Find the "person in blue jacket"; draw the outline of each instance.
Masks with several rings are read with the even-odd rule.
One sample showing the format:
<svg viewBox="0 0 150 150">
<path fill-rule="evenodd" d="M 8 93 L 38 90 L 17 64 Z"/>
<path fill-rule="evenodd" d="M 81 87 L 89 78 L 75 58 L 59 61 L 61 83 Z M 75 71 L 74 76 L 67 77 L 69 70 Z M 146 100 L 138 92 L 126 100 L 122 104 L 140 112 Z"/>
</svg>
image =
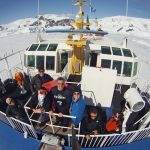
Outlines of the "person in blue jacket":
<svg viewBox="0 0 150 150">
<path fill-rule="evenodd" d="M 71 125 L 75 125 L 75 126 L 79 125 L 79 124 L 81 121 L 83 117 L 83 115 L 85 108 L 85 103 L 82 96 L 81 91 L 80 89 L 76 88 L 73 93 L 72 102 L 71 101 L 70 112 L 70 116 L 74 116 L 77 118 L 72 118 L 71 121 Z"/>
</svg>

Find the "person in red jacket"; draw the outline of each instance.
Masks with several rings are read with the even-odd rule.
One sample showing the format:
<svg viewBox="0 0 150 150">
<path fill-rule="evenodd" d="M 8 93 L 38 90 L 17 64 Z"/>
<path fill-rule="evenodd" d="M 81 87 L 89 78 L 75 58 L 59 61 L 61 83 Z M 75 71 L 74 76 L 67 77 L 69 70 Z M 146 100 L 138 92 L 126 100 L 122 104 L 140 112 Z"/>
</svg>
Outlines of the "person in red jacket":
<svg viewBox="0 0 150 150">
<path fill-rule="evenodd" d="M 114 113 L 116 114 L 112 115 L 106 124 L 106 131 L 109 133 L 113 133 L 117 132 L 120 133 L 122 128 L 123 116 L 120 112 L 120 114 L 118 113 Z"/>
</svg>

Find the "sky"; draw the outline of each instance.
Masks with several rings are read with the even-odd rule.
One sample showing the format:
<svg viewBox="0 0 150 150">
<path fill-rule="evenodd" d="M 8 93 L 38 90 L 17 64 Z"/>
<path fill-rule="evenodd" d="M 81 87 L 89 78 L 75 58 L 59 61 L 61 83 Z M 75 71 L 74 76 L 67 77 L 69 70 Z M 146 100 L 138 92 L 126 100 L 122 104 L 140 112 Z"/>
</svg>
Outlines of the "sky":
<svg viewBox="0 0 150 150">
<path fill-rule="evenodd" d="M 37 14 L 37 1 L 39 0 L 0 0 L 0 24 L 3 24 L 8 23 L 14 21 L 18 19 L 22 19 L 30 17 L 35 17 Z M 91 18 L 95 18 L 96 17 L 100 18 L 113 16 L 120 15 L 125 15 L 126 1 L 127 0 L 91 0 L 93 6 L 96 10 L 96 13 L 90 13 L 90 9 L 87 5 L 84 13 L 88 13 Z M 46 14 L 52 14 L 50 13 L 57 14 L 72 14 L 73 11 L 74 15 L 77 11 L 77 8 L 71 6 L 72 2 L 76 0 L 40 0 L 40 13 L 41 15 Z M 129 0 L 129 8 L 128 15 L 134 17 L 146 18 L 150 19 L 150 0 Z M 89 1 L 91 1 L 90 0 L 86 0 Z"/>
</svg>

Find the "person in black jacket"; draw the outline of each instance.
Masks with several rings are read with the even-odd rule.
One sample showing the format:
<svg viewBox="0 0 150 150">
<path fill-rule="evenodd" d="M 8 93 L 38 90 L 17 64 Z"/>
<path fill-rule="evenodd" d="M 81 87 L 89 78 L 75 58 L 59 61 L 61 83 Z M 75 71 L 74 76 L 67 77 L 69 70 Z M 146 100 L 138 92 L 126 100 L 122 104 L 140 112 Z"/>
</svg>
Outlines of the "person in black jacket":
<svg viewBox="0 0 150 150">
<path fill-rule="evenodd" d="M 16 101 L 10 97 L 9 96 L 6 100 L 6 104 L 8 104 L 7 109 L 6 107 L 6 112 L 5 112 L 7 117 L 13 117 L 17 119 L 22 119 L 24 114 L 23 113 L 23 108 L 22 110 L 21 106 L 18 106 L 20 105 L 16 102 L 18 101 Z"/>
<path fill-rule="evenodd" d="M 50 115 L 53 115 L 54 111 L 56 113 L 58 113 L 58 115 L 56 123 L 57 124 L 65 126 L 68 126 L 68 122 L 69 123 L 67 119 L 62 116 L 65 115 L 69 115 L 69 110 L 71 102 L 71 98 L 72 96 L 70 91 L 66 88 L 65 87 L 65 80 L 61 77 L 60 76 L 57 80 L 57 86 L 52 88 L 51 91 L 53 98 L 53 107 L 50 112 Z"/>
<path fill-rule="evenodd" d="M 53 80 L 53 78 L 49 75 L 45 73 L 43 72 L 45 72 L 43 68 L 40 68 L 38 71 L 40 72 L 32 78 L 30 86 L 32 93 L 32 94 L 36 94 L 34 93 L 36 92 L 41 88 L 42 84 L 44 84 L 45 83 Z"/>
<path fill-rule="evenodd" d="M 35 114 L 36 113 L 40 114 L 40 116 L 38 120 L 39 121 L 43 124 L 44 123 L 48 121 L 49 121 L 49 115 L 44 112 L 49 112 L 51 109 L 52 105 L 51 96 L 44 87 L 42 87 L 37 91 L 39 92 L 37 92 L 33 95 L 29 104 L 29 106 L 32 110 Z"/>
<path fill-rule="evenodd" d="M 101 121 L 101 117 L 100 117 L 96 108 L 91 108 L 90 111 L 89 115 L 85 117 L 82 121 L 81 126 L 81 133 L 85 134 L 86 139 L 88 140 L 90 139 L 90 135 L 96 135 L 100 133 L 101 131 L 101 126 L 102 122 Z"/>
</svg>

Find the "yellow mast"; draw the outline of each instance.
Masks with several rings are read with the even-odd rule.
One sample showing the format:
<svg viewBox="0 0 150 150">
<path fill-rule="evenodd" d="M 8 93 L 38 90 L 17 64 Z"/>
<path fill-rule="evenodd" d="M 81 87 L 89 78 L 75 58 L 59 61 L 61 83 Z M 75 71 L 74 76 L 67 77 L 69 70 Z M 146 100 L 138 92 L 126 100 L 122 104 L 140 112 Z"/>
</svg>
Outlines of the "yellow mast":
<svg viewBox="0 0 150 150">
<path fill-rule="evenodd" d="M 77 35 L 72 35 L 72 40 L 70 37 L 66 43 L 71 46 L 72 46 L 72 53 L 70 67 L 70 74 L 75 75 L 81 75 L 83 66 L 84 64 L 84 49 L 86 45 L 86 41 L 83 37 L 83 34 L 78 35 L 80 36 Z M 74 29 L 80 30 L 85 29 L 83 28 L 87 25 L 86 24 L 84 21 L 84 15 L 83 8 L 86 4 L 87 6 L 87 2 L 86 2 L 82 0 L 78 1 L 73 5 L 80 7 L 79 8 L 79 13 L 77 15 L 76 20 L 71 24 L 76 28 Z M 76 39 L 75 37 L 76 36 Z"/>
</svg>

